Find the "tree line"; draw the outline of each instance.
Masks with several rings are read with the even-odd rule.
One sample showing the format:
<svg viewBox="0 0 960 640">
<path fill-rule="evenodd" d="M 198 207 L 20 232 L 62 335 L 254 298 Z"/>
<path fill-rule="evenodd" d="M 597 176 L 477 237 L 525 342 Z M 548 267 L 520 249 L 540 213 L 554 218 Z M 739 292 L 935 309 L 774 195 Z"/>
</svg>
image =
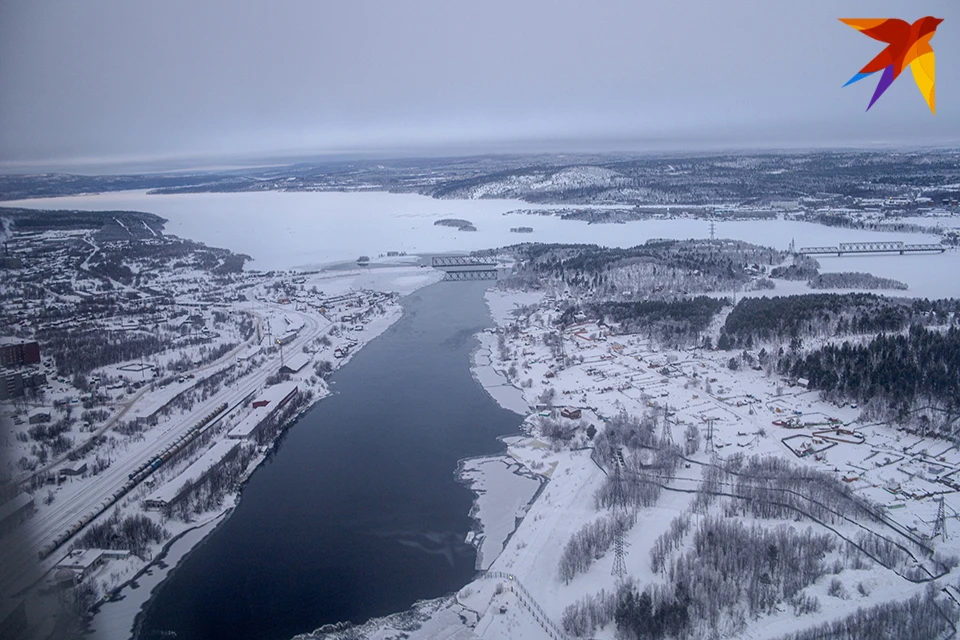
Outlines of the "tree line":
<svg viewBox="0 0 960 640">
<path fill-rule="evenodd" d="M 828 399 L 847 398 L 863 403 L 876 403 L 889 418 L 905 422 L 911 419 L 911 413 L 922 405 L 936 410 L 923 413 L 918 419 L 935 428 L 952 426 L 960 415 L 960 328 L 952 326 L 946 331 L 932 330 L 914 325 L 905 335 L 879 335 L 866 344 L 827 345 L 804 356 L 792 356 L 788 354 L 781 358 L 778 366 L 781 372 L 808 379 L 810 387 L 821 390 Z"/>
<path fill-rule="evenodd" d="M 717 299 L 704 296 L 671 301 L 649 300 L 629 302 L 619 302 L 607 301 L 570 307 L 561 314 L 558 323 L 565 326 L 573 324 L 578 313 L 584 313 L 588 319 L 621 324 L 620 333 L 644 333 L 661 344 L 676 345 L 687 345 L 698 342 L 700 335 L 708 326 L 713 317 L 729 302 L 725 299 Z"/>
<path fill-rule="evenodd" d="M 810 629 L 782 636 L 779 640 L 853 640 L 889 638 L 900 640 L 929 640 L 942 637 L 954 628 L 949 621 L 957 616 L 956 607 L 950 605 L 948 600 L 944 599 L 943 606 L 951 612 L 949 616 L 938 606 L 934 590 L 930 589 L 923 594 L 918 594 L 902 602 L 888 602 L 860 609 L 845 618 L 823 623 Z"/>
<path fill-rule="evenodd" d="M 760 342 L 794 342 L 795 347 L 807 336 L 839 336 L 853 334 L 871 334 L 902 331 L 912 324 L 947 325 L 960 321 L 960 300 L 904 300 L 888 298 L 869 293 L 849 293 L 845 294 L 811 294 L 788 296 L 745 298 L 738 303 L 726 318 L 717 346 L 723 350 L 749 348 Z"/>
</svg>

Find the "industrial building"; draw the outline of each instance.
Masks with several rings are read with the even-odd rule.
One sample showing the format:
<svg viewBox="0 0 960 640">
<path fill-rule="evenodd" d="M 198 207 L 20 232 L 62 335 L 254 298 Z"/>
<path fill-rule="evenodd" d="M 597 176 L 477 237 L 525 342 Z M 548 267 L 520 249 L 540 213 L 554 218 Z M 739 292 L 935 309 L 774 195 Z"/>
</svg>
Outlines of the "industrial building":
<svg viewBox="0 0 960 640">
<path fill-rule="evenodd" d="M 89 549 L 75 549 L 65 556 L 55 567 L 58 571 L 68 570 L 74 573 L 74 582 L 81 582 L 97 568 L 110 559 L 122 559 L 130 556 L 130 551 L 124 550 Z"/>
<path fill-rule="evenodd" d="M 282 373 L 296 373 L 302 370 L 310 361 L 310 356 L 305 353 L 298 353 L 286 359 L 285 360 L 279 371 Z"/>
<path fill-rule="evenodd" d="M 257 433 L 269 418 L 296 396 L 298 392 L 298 385 L 293 382 L 285 382 L 266 388 L 252 403 L 253 410 L 235 427 L 228 434 L 228 438 L 235 439 L 250 439 L 255 438 Z"/>
<path fill-rule="evenodd" d="M 298 331 L 289 331 L 277 337 L 276 342 L 282 346 L 288 344 L 294 340 L 298 336 Z"/>
<path fill-rule="evenodd" d="M 177 476 L 152 493 L 144 502 L 147 509 L 162 509 L 174 504 L 186 495 L 192 487 L 204 480 L 209 473 L 234 457 L 239 449 L 240 443 L 232 440 L 224 440 L 216 443 L 195 462 Z"/>
</svg>

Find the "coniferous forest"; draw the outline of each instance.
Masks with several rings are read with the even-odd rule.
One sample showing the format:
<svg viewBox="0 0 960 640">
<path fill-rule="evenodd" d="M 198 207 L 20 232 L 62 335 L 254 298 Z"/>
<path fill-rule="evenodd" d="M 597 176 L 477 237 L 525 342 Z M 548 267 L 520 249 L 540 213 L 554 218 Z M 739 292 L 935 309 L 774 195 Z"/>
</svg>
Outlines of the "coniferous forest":
<svg viewBox="0 0 960 640">
<path fill-rule="evenodd" d="M 902 421 L 907 420 L 913 411 L 934 410 L 933 416 L 925 412 L 923 419 L 941 423 L 955 422 L 960 413 L 960 329 L 954 326 L 943 332 L 913 325 L 906 334 L 877 336 L 867 344 L 827 345 L 802 357 L 783 356 L 779 365 L 781 372 L 809 379 L 809 387 L 821 390 L 829 398 L 848 398 L 863 403 L 876 403 L 886 409 L 885 413 Z"/>
<path fill-rule="evenodd" d="M 728 300 L 700 296 L 672 301 L 649 300 L 632 302 L 602 302 L 567 308 L 558 321 L 565 326 L 574 322 L 577 312 L 582 311 L 588 319 L 621 324 L 618 333 L 640 333 L 648 335 L 662 344 L 686 346 L 699 341 L 700 334 L 705 330 L 715 315 L 725 306 L 729 304 Z"/>
<path fill-rule="evenodd" d="M 960 301 L 954 299 L 940 300 L 909 300 L 888 298 L 868 293 L 851 293 L 847 294 L 812 294 L 778 297 L 746 298 L 740 301 L 727 318 L 717 345 L 720 350 L 750 348 L 757 342 L 786 342 L 812 336 L 829 337 L 857 334 L 872 334 L 902 331 L 914 324 L 929 325 L 943 325 L 957 322 L 960 315 Z"/>
</svg>

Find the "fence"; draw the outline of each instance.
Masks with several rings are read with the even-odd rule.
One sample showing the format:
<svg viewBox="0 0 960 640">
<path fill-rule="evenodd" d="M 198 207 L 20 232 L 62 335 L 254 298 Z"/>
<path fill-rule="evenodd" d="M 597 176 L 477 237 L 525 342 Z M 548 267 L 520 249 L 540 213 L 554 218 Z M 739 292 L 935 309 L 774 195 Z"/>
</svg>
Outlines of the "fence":
<svg viewBox="0 0 960 640">
<path fill-rule="evenodd" d="M 568 640 L 568 637 L 557 624 L 550 619 L 530 593 L 520 582 L 515 575 L 497 571 L 489 571 L 484 574 L 483 578 L 497 578 L 507 580 L 508 587 L 517 597 L 520 602 L 531 614 L 537 622 L 547 633 L 549 637 L 555 640 Z"/>
</svg>

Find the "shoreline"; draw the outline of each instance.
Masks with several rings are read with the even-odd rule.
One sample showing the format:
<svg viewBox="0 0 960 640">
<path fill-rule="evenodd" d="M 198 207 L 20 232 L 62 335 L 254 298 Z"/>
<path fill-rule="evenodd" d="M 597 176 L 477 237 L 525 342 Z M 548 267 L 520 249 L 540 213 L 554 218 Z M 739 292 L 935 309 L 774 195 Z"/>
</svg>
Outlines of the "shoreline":
<svg viewBox="0 0 960 640">
<path fill-rule="evenodd" d="M 136 639 L 146 611 L 158 591 L 182 562 L 222 524 L 239 504 L 245 487 L 260 467 L 276 453 L 289 431 L 305 414 L 324 399 L 335 393 L 325 381 L 311 399 L 302 406 L 279 427 L 272 442 L 255 456 L 239 479 L 237 489 L 225 494 L 222 508 L 200 514 L 203 523 L 180 523 L 192 525 L 179 530 L 161 544 L 159 550 L 130 578 L 103 594 L 91 610 L 93 614 L 86 617 L 83 624 L 84 633 L 114 638 L 118 633 Z M 144 588 L 139 582 L 146 575 L 153 577 L 155 572 L 158 576 L 147 596 L 138 605 L 136 611 L 124 611 L 119 613 L 114 621 L 98 629 L 97 620 L 104 621 L 104 608 L 114 603 L 121 603 L 131 596 L 130 591 Z M 356 353 L 381 335 L 403 317 L 403 307 L 399 305 L 370 325 L 374 330 L 365 336 L 365 340 L 354 346 L 346 356 L 336 361 L 334 372 L 347 365 Z M 179 551 L 175 561 L 167 562 L 171 550 L 186 537 L 196 533 L 203 529 L 203 534 Z M 428 282 L 403 295 L 407 295 L 436 282 Z"/>
<path fill-rule="evenodd" d="M 381 616 L 373 617 L 359 624 L 343 621 L 329 623 L 311 631 L 296 635 L 292 640 L 307 640 L 324 637 L 348 629 L 356 630 L 368 638 L 380 638 L 379 631 L 412 631 L 414 639 L 425 633 L 445 632 L 465 624 L 465 613 L 471 613 L 479 621 L 481 615 L 460 601 L 460 594 L 483 578 L 506 548 L 531 510 L 550 484 L 550 477 L 532 469 L 521 460 L 510 453 L 510 445 L 529 438 L 522 428 L 532 409 L 522 398 L 522 390 L 510 383 L 504 373 L 493 368 L 491 346 L 484 338 L 493 334 L 483 329 L 472 336 L 479 341 L 470 354 L 470 372 L 474 380 L 492 400 L 502 408 L 523 417 L 516 433 L 498 435 L 496 440 L 503 444 L 503 450 L 497 453 L 463 457 L 458 461 L 453 477 L 475 495 L 468 515 L 473 523 L 465 541 L 474 547 L 477 553 L 474 577 L 453 592 L 416 602 L 406 609 Z M 478 470 L 475 477 L 467 477 L 467 465 L 504 462 L 510 474 L 537 482 L 537 487 L 519 508 L 510 512 L 514 516 L 511 528 L 500 542 L 500 548 L 485 561 L 482 548 L 486 531 L 484 527 L 505 514 L 485 512 L 479 503 L 486 492 L 482 486 L 485 477 L 484 470 Z M 495 326 L 499 325 L 499 318 L 490 301 L 490 288 L 484 293 L 484 301 Z M 509 388 L 518 394 L 513 398 L 505 398 L 490 391 L 498 388 Z M 494 378 L 484 383 L 481 371 L 488 371 Z M 408 627 L 411 617 L 424 626 Z M 479 362 L 481 357 L 487 357 L 488 363 Z M 490 384 L 495 379 L 499 384 Z M 453 609 L 459 609 L 454 616 Z"/>
</svg>

